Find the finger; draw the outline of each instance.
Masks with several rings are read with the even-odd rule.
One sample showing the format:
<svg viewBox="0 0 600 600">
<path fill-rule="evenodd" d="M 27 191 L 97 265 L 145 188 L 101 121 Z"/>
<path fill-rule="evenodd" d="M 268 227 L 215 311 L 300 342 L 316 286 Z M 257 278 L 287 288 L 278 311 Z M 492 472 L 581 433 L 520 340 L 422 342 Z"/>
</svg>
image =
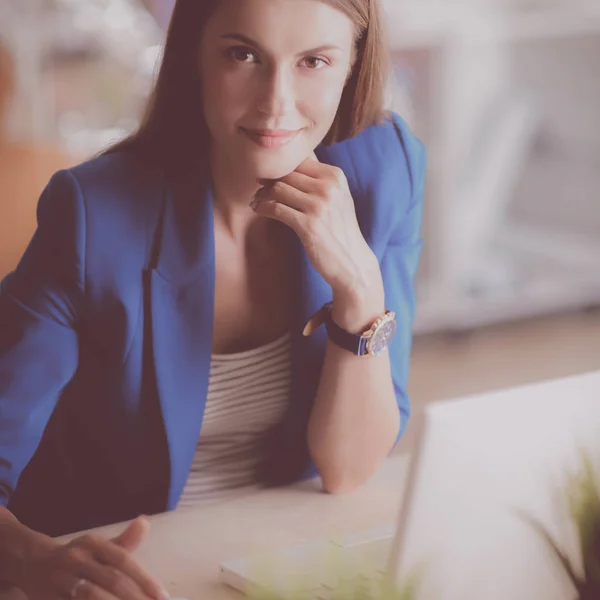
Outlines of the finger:
<svg viewBox="0 0 600 600">
<path fill-rule="evenodd" d="M 316 179 L 329 182 L 338 187 L 347 188 L 348 182 L 345 174 L 342 169 L 336 166 L 321 163 L 310 160 L 305 160 L 296 170 L 296 171 Z"/>
<path fill-rule="evenodd" d="M 65 569 L 69 575 L 69 590 L 72 591 L 78 582 L 82 580 L 91 583 L 112 594 L 121 600 L 147 600 L 148 596 L 142 592 L 141 588 L 132 581 L 132 579 L 112 566 L 99 563 L 93 549 L 95 543 L 89 535 L 78 539 L 68 548 L 64 556 L 66 560 Z M 105 545 L 110 543 L 104 540 Z M 78 593 L 79 587 L 76 587 Z"/>
<path fill-rule="evenodd" d="M 276 201 L 300 212 L 307 213 L 313 208 L 316 200 L 309 195 L 282 181 L 279 181 L 272 185 L 264 187 L 255 195 L 256 205 L 269 201 Z"/>
<path fill-rule="evenodd" d="M 75 600 L 122 600 L 117 596 L 116 596 L 96 585 L 88 581 L 76 588 Z M 69 592 L 68 597 L 73 597 L 72 594 L 74 588 L 77 583 L 77 579 L 73 584 L 73 586 Z"/>
<path fill-rule="evenodd" d="M 85 542 L 87 549 L 98 562 L 103 566 L 107 566 L 112 567 L 115 571 L 123 574 L 138 586 L 145 596 L 162 600 L 169 597 L 158 581 L 151 577 L 130 554 L 130 553 L 111 541 L 96 537 L 88 536 Z M 108 570 L 109 578 L 112 574 Z M 106 577 L 107 570 L 104 574 Z"/>
<path fill-rule="evenodd" d="M 81 581 L 81 577 L 73 574 L 72 569 L 66 570 L 63 568 L 53 568 L 49 575 L 49 580 L 44 581 L 44 590 L 47 594 L 47 598 L 71 598 L 76 585 Z M 23 590 L 28 594 L 29 590 Z"/>
<path fill-rule="evenodd" d="M 297 171 L 294 171 L 281 179 L 280 182 L 288 185 L 306 194 L 318 194 L 321 190 L 319 184 L 319 180 Z"/>
<path fill-rule="evenodd" d="M 164 600 L 170 596 L 159 582 L 143 569 L 143 567 L 132 557 L 126 552 L 115 546 L 111 547 L 101 547 L 94 553 L 98 560 L 112 567 L 118 572 L 122 573 L 138 586 L 145 596 L 159 600 Z"/>
<path fill-rule="evenodd" d="M 121 600 L 147 600 L 154 597 L 149 596 L 128 576 L 124 573 L 111 566 L 101 564 L 92 559 L 86 564 L 81 566 L 78 573 L 86 579 L 103 590 L 113 595 Z"/>
<path fill-rule="evenodd" d="M 261 216 L 273 219 L 287 225 L 299 235 L 301 234 L 302 228 L 301 220 L 304 216 L 302 213 L 282 203 L 275 201 L 266 201 L 259 202 L 254 208 L 255 212 Z"/>
<path fill-rule="evenodd" d="M 150 529 L 150 524 L 147 518 L 143 516 L 141 516 L 136 519 L 118 536 L 111 540 L 113 543 L 130 552 L 132 552 L 136 550 L 146 538 Z"/>
</svg>

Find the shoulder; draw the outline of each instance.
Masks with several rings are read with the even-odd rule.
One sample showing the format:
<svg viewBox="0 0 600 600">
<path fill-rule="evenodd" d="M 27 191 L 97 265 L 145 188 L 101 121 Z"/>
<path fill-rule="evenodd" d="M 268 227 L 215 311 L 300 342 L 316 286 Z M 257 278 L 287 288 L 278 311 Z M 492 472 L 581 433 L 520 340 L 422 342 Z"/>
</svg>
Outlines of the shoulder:
<svg viewBox="0 0 600 600">
<path fill-rule="evenodd" d="M 165 191 L 163 176 L 140 162 L 136 157 L 124 152 L 117 152 L 97 157 L 68 169 L 60 170 L 52 177 L 38 204 L 38 222 L 50 236 L 59 236 L 76 240 L 78 251 L 84 259 L 87 276 L 94 278 L 115 270 L 115 264 L 123 272 L 132 264 L 136 267 L 145 259 L 149 236 L 157 218 Z"/>
<path fill-rule="evenodd" d="M 375 187 L 391 186 L 402 196 L 414 197 L 424 173 L 426 158 L 426 151 L 424 145 L 411 131 L 405 120 L 396 113 L 390 112 L 382 123 L 369 127 L 357 136 L 334 145 L 318 149 L 319 158 L 340 166 L 356 189 L 367 193 Z"/>
<path fill-rule="evenodd" d="M 77 202 L 84 214 L 87 228 L 91 231 L 98 230 L 115 231 L 119 229 L 124 233 L 136 228 L 147 220 L 148 216 L 153 213 L 160 203 L 165 186 L 164 178 L 158 170 L 153 170 L 131 154 L 126 152 L 116 152 L 102 155 L 55 174 L 49 187 L 57 189 L 60 194 L 69 193 Z"/>
<path fill-rule="evenodd" d="M 424 145 L 412 132 L 404 119 L 395 113 L 389 112 L 387 118 L 380 124 L 369 127 L 357 136 L 328 147 L 320 147 L 316 155 L 324 162 L 338 166 L 344 171 L 354 198 L 358 217 L 367 239 L 385 237 L 391 233 L 391 229 L 399 225 L 409 211 L 422 202 L 425 175 L 426 153 Z"/>
<path fill-rule="evenodd" d="M 82 192 L 87 195 L 108 194 L 120 197 L 142 194 L 154 186 L 160 180 L 161 176 L 157 171 L 144 164 L 131 153 L 120 151 L 99 156 L 68 169 L 68 172 L 81 188 Z"/>
</svg>

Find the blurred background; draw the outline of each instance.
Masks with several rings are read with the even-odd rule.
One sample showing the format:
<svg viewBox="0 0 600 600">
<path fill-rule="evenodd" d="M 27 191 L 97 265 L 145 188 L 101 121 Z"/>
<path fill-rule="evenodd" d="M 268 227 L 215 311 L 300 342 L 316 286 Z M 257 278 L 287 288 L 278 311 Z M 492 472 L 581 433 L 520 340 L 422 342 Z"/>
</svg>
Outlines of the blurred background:
<svg viewBox="0 0 600 600">
<path fill-rule="evenodd" d="M 428 147 L 429 161 L 424 229 L 425 245 L 417 284 L 418 302 L 410 393 L 417 403 L 600 368 L 600 84 L 600 1 L 592 0 L 383 0 L 393 59 L 388 100 L 390 107 L 401 113 Z M 0 0 L 0 109 L 4 124 L 0 131 L 0 278 L 14 267 L 35 227 L 35 208 L 40 191 L 55 170 L 82 161 L 134 128 L 150 89 L 173 2 L 169 0 Z"/>
</svg>

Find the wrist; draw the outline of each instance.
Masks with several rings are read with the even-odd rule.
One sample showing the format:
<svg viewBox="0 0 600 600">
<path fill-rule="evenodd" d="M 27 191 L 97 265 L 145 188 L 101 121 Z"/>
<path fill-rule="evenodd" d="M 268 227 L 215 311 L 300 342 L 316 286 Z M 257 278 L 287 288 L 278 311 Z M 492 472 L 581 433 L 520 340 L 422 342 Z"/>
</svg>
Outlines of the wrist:
<svg viewBox="0 0 600 600">
<path fill-rule="evenodd" d="M 337 325 L 350 333 L 361 334 L 370 328 L 374 322 L 385 313 L 385 295 L 382 286 L 374 285 L 367 288 L 358 286 L 346 292 L 334 291 L 331 309 L 331 316 Z"/>
<path fill-rule="evenodd" d="M 0 582 L 19 588 L 23 587 L 26 582 L 23 576 L 26 561 L 54 548 L 57 544 L 49 537 L 29 529 L 17 521 L 10 521 L 0 522 Z"/>
</svg>

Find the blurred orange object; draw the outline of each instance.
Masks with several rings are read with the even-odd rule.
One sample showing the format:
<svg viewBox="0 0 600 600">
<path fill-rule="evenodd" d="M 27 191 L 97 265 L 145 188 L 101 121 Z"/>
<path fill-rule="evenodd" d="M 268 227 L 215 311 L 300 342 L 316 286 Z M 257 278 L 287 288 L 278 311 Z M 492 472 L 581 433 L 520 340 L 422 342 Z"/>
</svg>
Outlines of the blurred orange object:
<svg viewBox="0 0 600 600">
<path fill-rule="evenodd" d="M 36 228 L 36 207 L 41 192 L 54 172 L 70 165 L 68 157 L 60 148 L 34 143 L 18 143 L 10 140 L 4 127 L 14 95 L 16 82 L 15 64 L 8 49 L 0 43 L 0 280 L 15 268 Z"/>
</svg>

